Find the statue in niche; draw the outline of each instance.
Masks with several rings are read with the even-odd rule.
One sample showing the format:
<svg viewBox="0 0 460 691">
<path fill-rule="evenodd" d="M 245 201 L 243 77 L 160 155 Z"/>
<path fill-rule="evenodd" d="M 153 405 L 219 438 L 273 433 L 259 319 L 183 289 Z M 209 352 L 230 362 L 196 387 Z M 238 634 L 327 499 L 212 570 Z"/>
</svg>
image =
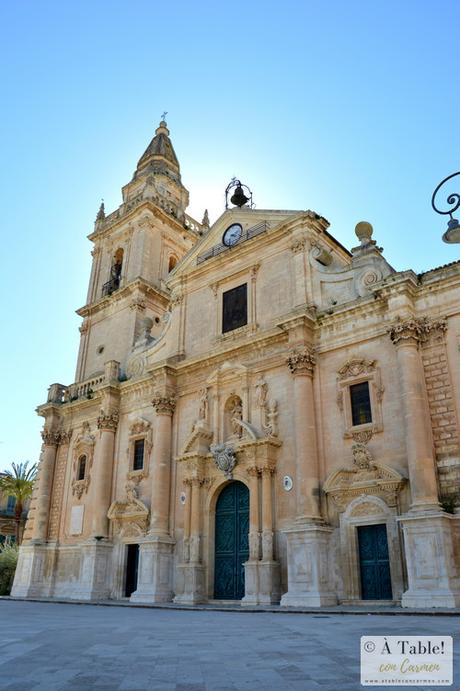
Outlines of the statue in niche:
<svg viewBox="0 0 460 691">
<path fill-rule="evenodd" d="M 231 412 L 231 419 L 232 435 L 236 437 L 241 438 L 242 434 L 242 428 L 240 422 L 243 418 L 241 400 L 238 398 L 236 398 Z"/>
</svg>

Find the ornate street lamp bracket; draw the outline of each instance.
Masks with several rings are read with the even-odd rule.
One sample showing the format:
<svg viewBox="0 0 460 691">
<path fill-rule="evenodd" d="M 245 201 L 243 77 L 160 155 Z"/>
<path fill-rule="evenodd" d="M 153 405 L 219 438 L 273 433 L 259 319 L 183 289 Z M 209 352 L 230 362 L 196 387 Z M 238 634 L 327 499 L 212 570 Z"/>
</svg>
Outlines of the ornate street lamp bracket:
<svg viewBox="0 0 460 691">
<path fill-rule="evenodd" d="M 452 215 L 456 210 L 460 208 L 460 194 L 456 192 L 450 193 L 447 197 L 446 201 L 451 208 L 443 210 L 437 206 L 436 199 L 439 191 L 448 181 L 457 176 L 460 176 L 460 170 L 450 175 L 440 182 L 433 193 L 431 202 L 434 210 L 439 214 L 443 215 L 447 215 L 451 218 L 448 222 L 448 228 L 442 237 L 443 241 L 447 243 L 460 243 L 460 222 Z"/>
</svg>

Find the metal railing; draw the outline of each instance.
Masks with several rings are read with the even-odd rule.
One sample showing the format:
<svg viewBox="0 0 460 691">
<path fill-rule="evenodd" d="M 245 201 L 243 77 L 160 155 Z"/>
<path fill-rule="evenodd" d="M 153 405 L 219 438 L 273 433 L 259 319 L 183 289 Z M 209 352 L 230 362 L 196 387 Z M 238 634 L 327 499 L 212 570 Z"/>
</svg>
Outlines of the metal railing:
<svg viewBox="0 0 460 691">
<path fill-rule="evenodd" d="M 237 244 L 238 246 L 242 243 L 266 231 L 270 227 L 268 221 L 264 221 L 250 228 L 243 230 L 240 238 Z M 197 265 L 228 250 L 233 249 L 221 243 L 219 243 L 204 253 L 198 256 L 196 261 Z"/>
</svg>

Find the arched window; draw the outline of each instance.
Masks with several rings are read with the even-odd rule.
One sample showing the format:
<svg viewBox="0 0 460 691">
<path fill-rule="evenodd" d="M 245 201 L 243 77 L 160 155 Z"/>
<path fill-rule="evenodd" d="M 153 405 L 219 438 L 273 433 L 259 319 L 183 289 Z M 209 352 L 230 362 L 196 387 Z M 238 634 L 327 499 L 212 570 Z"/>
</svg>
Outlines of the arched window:
<svg viewBox="0 0 460 691">
<path fill-rule="evenodd" d="M 171 255 L 169 258 L 168 269 L 168 273 L 169 273 L 174 269 L 177 264 L 178 260 L 174 255 Z"/>
<path fill-rule="evenodd" d="M 78 465 L 77 480 L 84 480 L 85 478 L 86 466 L 86 455 L 79 456 Z"/>
<path fill-rule="evenodd" d="M 122 271 L 123 259 L 124 252 L 122 248 L 118 248 L 114 255 L 111 272 L 111 279 L 116 282 L 116 287 L 115 289 L 119 287 L 121 276 Z"/>
<path fill-rule="evenodd" d="M 103 286 L 102 292 L 103 296 L 112 294 L 116 290 L 120 287 L 121 276 L 122 272 L 124 252 L 122 248 L 118 248 L 113 256 L 112 261 L 110 273 L 110 280 L 106 283 Z"/>
</svg>

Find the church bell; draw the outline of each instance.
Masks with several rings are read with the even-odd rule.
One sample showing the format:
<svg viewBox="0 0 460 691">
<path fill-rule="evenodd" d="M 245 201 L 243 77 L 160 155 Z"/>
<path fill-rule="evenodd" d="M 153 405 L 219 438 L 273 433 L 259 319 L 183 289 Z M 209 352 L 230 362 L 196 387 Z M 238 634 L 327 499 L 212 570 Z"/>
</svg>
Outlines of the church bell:
<svg viewBox="0 0 460 691">
<path fill-rule="evenodd" d="M 245 205 L 249 199 L 244 193 L 241 184 L 236 187 L 235 191 L 230 200 L 232 204 L 236 206 L 241 207 Z"/>
</svg>

